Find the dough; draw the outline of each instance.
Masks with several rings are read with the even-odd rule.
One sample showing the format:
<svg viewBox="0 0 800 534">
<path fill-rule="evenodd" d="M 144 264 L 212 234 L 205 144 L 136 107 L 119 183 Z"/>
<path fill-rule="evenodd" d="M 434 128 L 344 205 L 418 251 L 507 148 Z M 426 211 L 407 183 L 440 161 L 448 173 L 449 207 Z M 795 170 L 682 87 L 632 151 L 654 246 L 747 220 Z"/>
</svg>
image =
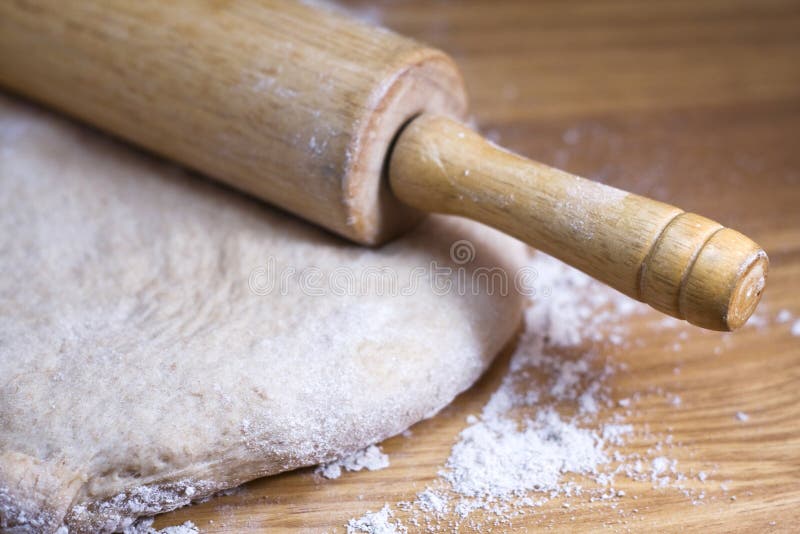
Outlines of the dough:
<svg viewBox="0 0 800 534">
<path fill-rule="evenodd" d="M 0 531 L 49 532 L 65 524 L 71 532 L 113 531 L 129 525 L 135 517 L 167 511 L 254 478 L 334 459 L 400 432 L 421 419 L 432 416 L 477 379 L 518 326 L 522 302 L 510 283 L 509 292 L 443 290 L 430 285 L 431 261 L 454 270 L 448 280 L 457 282 L 459 269 L 469 280 L 477 267 L 502 265 L 512 275 L 525 251 L 520 243 L 474 223 L 433 216 L 413 233 L 378 250 L 357 247 L 297 219 L 36 108 L 0 95 L 0 484 Z M 426 271 L 410 295 L 361 283 L 356 291 L 346 291 L 347 272 L 359 281 L 380 268 L 395 273 L 402 290 L 416 269 Z M 269 288 L 269 273 L 280 274 L 289 282 Z M 451 245 L 460 239 L 462 248 L 451 261 Z M 323 287 L 334 274 L 341 288 Z M 471 245 L 478 255 L 470 261 Z"/>
</svg>

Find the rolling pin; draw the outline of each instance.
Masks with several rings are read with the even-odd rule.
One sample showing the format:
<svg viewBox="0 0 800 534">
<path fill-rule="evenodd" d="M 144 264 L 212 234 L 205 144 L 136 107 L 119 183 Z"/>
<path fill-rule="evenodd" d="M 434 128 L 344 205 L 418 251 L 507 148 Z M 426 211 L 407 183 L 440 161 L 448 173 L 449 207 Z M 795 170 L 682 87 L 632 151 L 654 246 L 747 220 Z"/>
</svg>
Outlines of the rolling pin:
<svg viewBox="0 0 800 534">
<path fill-rule="evenodd" d="M 466 114 L 466 97 L 460 72 L 448 55 L 386 30 L 362 24 L 321 5 L 279 0 L 6 0 L 0 3 L 0 86 L 54 108 L 249 193 L 359 243 L 376 246 L 413 227 L 427 211 L 459 215 L 491 225 L 672 316 L 711 330 L 732 330 L 742 325 L 755 309 L 763 289 L 769 261 L 763 249 L 747 237 L 699 215 L 573 175 L 518 156 L 488 142 L 459 121 Z"/>
</svg>

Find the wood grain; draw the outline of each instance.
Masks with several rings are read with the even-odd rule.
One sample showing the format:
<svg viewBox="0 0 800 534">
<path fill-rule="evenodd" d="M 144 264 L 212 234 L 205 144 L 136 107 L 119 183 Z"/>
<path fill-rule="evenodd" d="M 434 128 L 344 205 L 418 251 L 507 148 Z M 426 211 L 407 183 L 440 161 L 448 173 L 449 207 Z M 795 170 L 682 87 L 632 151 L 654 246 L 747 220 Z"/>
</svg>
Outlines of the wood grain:
<svg viewBox="0 0 800 534">
<path fill-rule="evenodd" d="M 631 420 L 636 428 L 672 434 L 677 445 L 668 452 L 686 471 L 708 470 L 706 504 L 696 505 L 679 493 L 619 479 L 616 487 L 638 497 L 635 505 L 623 503 L 627 518 L 602 503 L 573 503 L 568 512 L 557 498 L 526 518 L 515 518 L 511 530 L 519 532 L 544 527 L 559 531 L 631 530 L 635 531 L 792 532 L 800 519 L 800 337 L 791 336 L 788 324 L 775 324 L 774 315 L 783 307 L 800 316 L 800 105 L 800 5 L 795 1 L 724 0 L 656 2 L 601 0 L 565 3 L 498 0 L 494 2 L 354 2 L 349 5 L 397 30 L 453 53 L 464 71 L 474 113 L 484 132 L 520 154 L 703 214 L 752 236 L 771 255 L 770 283 L 758 314 L 768 323 L 762 327 L 748 326 L 731 335 L 690 328 L 660 330 L 656 312 L 627 321 L 636 344 L 630 349 L 598 348 L 606 356 L 629 367 L 611 381 L 615 399 L 662 389 L 680 395 L 683 404 L 675 408 L 659 394 L 644 394 Z M 390 503 L 410 499 L 436 476 L 468 414 L 479 410 L 505 370 L 502 358 L 486 377 L 439 416 L 415 426 L 411 438 L 393 438 L 383 445 L 393 465 L 384 471 L 345 474 L 340 480 L 320 482 L 308 469 L 253 482 L 242 492 L 161 516 L 155 524 L 162 527 L 192 520 L 207 532 L 342 532 L 345 521 Z M 643 453 L 652 443 L 634 441 L 626 450 Z M 734 418 L 737 410 L 750 414 L 747 423 Z M 718 487 L 729 479 L 727 494 Z"/>
</svg>

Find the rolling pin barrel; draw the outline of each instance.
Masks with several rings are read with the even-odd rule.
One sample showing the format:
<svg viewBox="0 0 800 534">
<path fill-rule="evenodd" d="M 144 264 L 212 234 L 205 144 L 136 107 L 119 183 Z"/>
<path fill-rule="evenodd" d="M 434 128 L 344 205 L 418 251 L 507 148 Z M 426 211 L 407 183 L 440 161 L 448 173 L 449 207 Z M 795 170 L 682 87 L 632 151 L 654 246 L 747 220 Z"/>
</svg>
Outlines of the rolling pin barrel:
<svg viewBox="0 0 800 534">
<path fill-rule="evenodd" d="M 15 0 L 0 3 L 0 84 L 265 200 L 361 244 L 379 244 L 413 226 L 423 215 L 396 200 L 381 177 L 390 142 L 405 122 L 423 111 L 460 117 L 466 112 L 466 97 L 460 74 L 449 56 L 391 32 L 362 24 L 342 15 L 289 0 L 270 0 L 223 2 L 200 0 Z"/>
<path fill-rule="evenodd" d="M 708 329 L 733 330 L 745 322 L 760 299 L 768 266 L 765 252 L 748 238 L 698 215 L 559 171 L 500 149 L 452 119 L 463 118 L 467 103 L 460 74 L 449 56 L 383 29 L 369 27 L 329 11 L 288 0 L 244 0 L 233 2 L 190 0 L 13 0 L 0 3 L 0 84 L 252 194 L 361 244 L 379 244 L 413 226 L 426 211 L 458 214 L 490 224 L 582 270 L 617 289 L 664 312 Z"/>
</svg>

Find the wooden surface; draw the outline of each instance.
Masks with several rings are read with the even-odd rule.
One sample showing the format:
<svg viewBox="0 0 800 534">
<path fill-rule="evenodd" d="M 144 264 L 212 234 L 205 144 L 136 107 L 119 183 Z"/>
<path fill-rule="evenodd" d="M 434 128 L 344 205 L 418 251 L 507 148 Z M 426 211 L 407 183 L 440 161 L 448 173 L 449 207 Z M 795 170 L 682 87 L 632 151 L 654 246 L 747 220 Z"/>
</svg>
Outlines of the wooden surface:
<svg viewBox="0 0 800 534">
<path fill-rule="evenodd" d="M 406 126 L 395 143 L 388 169 L 392 191 L 405 203 L 424 211 L 459 215 L 490 225 L 588 274 L 623 293 L 672 316 L 711 330 L 729 331 L 739 328 L 753 313 L 761 297 L 769 262 L 763 250 L 749 238 L 710 219 L 686 212 L 677 207 L 577 176 L 502 149 L 455 120 L 425 113 Z"/>
<path fill-rule="evenodd" d="M 671 433 L 679 445 L 668 451 L 685 472 L 707 471 L 707 496 L 700 505 L 676 491 L 618 479 L 616 487 L 638 497 L 635 507 L 625 502 L 626 518 L 604 504 L 573 501 L 568 511 L 557 498 L 529 516 L 513 520 L 513 530 L 542 527 L 554 530 L 700 530 L 720 532 L 794 531 L 800 521 L 800 338 L 789 334 L 790 323 L 777 324 L 774 317 L 783 307 L 800 317 L 800 5 L 797 1 L 734 1 L 635 2 L 608 0 L 577 2 L 355 2 L 349 5 L 362 14 L 452 53 L 464 71 L 474 115 L 482 130 L 515 151 L 553 165 L 698 212 L 749 235 L 765 248 L 772 260 L 768 287 L 757 316 L 764 326 L 747 326 L 732 335 L 705 332 L 690 326 L 660 331 L 657 312 L 625 320 L 637 345 L 627 349 L 603 348 L 607 356 L 629 368 L 610 380 L 614 399 L 661 389 L 681 396 L 681 406 L 673 406 L 661 395 L 643 395 L 630 421 L 638 431 L 648 424 L 653 433 Z M 206 532 L 344 531 L 344 522 L 389 503 L 411 499 L 432 480 L 445 461 L 467 414 L 478 412 L 503 375 L 507 359 L 501 358 L 484 379 L 438 416 L 414 427 L 411 438 L 396 437 L 382 444 L 393 464 L 386 471 L 347 473 L 335 481 L 321 481 L 307 469 L 249 483 L 240 493 L 160 516 L 155 524 L 162 527 L 192 520 Z M 625 450 L 644 452 L 652 443 L 635 441 Z M 746 423 L 735 419 L 737 410 L 750 415 Z"/>
</svg>

